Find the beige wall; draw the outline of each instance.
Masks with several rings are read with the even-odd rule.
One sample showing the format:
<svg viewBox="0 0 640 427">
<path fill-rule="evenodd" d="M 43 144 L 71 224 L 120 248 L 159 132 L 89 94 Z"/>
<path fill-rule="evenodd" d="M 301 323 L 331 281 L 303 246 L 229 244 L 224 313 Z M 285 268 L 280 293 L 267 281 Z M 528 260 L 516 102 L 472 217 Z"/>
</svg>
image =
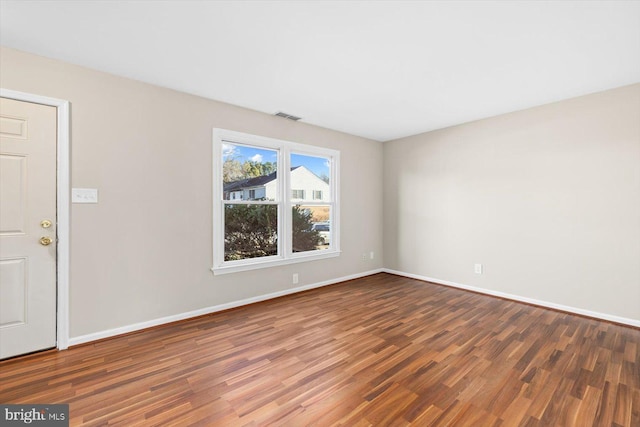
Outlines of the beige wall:
<svg viewBox="0 0 640 427">
<path fill-rule="evenodd" d="M 386 267 L 408 273 L 640 321 L 640 84 L 629 86 L 384 143 L 385 187 L 384 235 Z M 483 263 L 485 270 L 483 275 L 473 274 L 474 263 Z"/>
<path fill-rule="evenodd" d="M 9 49 L 0 50 L 0 87 L 68 100 L 71 104 L 71 179 L 73 187 L 90 187 L 99 189 L 99 203 L 95 205 L 71 205 L 70 334 L 72 338 L 147 321 L 368 271 L 382 267 L 382 144 L 372 141 L 248 110 Z M 331 148 L 341 151 L 341 185 L 342 255 L 337 258 L 219 276 L 212 275 L 212 183 L 212 131 L 215 127 Z M 362 261 L 361 254 L 375 251 L 376 260 Z M 292 286 L 292 273 L 299 273 L 300 283 Z"/>
</svg>

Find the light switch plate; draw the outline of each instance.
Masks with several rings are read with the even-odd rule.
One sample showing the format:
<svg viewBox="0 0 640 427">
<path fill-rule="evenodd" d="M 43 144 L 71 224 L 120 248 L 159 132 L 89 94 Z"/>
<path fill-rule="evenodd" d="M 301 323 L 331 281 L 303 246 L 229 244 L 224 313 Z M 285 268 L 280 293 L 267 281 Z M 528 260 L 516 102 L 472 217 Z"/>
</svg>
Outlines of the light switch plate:
<svg viewBox="0 0 640 427">
<path fill-rule="evenodd" d="M 90 188 L 72 188 L 72 203 L 98 203 L 98 190 Z"/>
</svg>

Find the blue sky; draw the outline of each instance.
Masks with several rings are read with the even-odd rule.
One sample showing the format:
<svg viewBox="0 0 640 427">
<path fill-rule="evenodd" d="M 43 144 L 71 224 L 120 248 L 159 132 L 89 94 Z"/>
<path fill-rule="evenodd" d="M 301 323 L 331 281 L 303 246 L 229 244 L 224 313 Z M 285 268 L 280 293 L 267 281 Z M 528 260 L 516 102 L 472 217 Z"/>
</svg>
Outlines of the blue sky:
<svg viewBox="0 0 640 427">
<path fill-rule="evenodd" d="M 269 150 L 260 148 L 244 146 L 232 144 L 223 144 L 223 160 L 233 158 L 242 163 L 248 160 L 260 162 L 275 162 L 277 159 L 277 152 L 274 150 Z M 330 176 L 330 168 L 328 159 L 326 158 L 297 154 L 291 154 L 291 166 L 304 166 L 320 177 L 324 175 Z"/>
</svg>

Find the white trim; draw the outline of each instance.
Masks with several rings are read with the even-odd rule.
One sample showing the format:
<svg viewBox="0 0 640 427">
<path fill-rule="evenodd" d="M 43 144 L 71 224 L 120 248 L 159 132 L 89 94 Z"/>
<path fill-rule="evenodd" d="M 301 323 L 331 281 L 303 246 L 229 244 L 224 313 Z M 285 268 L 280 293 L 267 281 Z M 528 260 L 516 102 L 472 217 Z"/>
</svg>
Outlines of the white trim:
<svg viewBox="0 0 640 427">
<path fill-rule="evenodd" d="M 385 268 L 377 269 L 316 283 L 231 302 L 147 321 L 98 332 L 75 337 L 69 339 L 69 345 L 74 346 L 98 340 L 138 331 L 157 326 L 226 310 L 312 289 L 331 285 L 372 275 L 383 272 L 447 286 L 531 304 L 586 316 L 632 326 L 640 327 L 640 321 L 576 308 L 489 290 L 428 277 Z"/>
<path fill-rule="evenodd" d="M 382 268 L 383 272 L 447 286 L 489 295 L 552 309 L 598 319 L 636 327 L 640 327 L 640 320 L 632 319 L 604 313 L 596 312 L 588 310 L 521 296 L 483 288 L 476 287 L 424 276 L 390 269 Z"/>
<path fill-rule="evenodd" d="M 70 206 L 69 202 L 70 182 L 70 140 L 69 101 L 0 88 L 0 97 L 56 107 L 57 111 L 57 233 L 58 240 L 57 248 L 57 349 L 62 350 L 69 348 L 69 267 L 70 253 L 69 249 L 70 231 Z"/>
<path fill-rule="evenodd" d="M 383 272 L 383 269 L 377 269 L 316 283 L 262 295 L 209 307 L 138 323 L 107 330 L 71 338 L 69 341 L 69 345 L 73 346 L 129 333 L 161 325 L 196 317 L 226 310 L 267 300 L 304 291 L 326 286 L 364 277 Z"/>
<path fill-rule="evenodd" d="M 336 251 L 319 250 L 294 254 L 289 258 L 285 258 L 277 257 L 275 260 L 274 257 L 266 257 L 249 264 L 247 263 L 235 265 L 226 265 L 222 267 L 212 267 L 211 269 L 214 275 L 219 275 L 238 272 L 285 265 L 303 262 L 307 262 L 336 257 L 340 256 L 341 251 Z"/>
</svg>

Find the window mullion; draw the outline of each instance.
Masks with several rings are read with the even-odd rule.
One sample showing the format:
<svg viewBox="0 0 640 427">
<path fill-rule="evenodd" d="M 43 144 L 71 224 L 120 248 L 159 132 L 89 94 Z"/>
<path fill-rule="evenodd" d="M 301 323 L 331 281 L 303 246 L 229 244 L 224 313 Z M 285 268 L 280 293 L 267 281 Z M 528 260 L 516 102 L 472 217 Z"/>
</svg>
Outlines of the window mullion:
<svg viewBox="0 0 640 427">
<path fill-rule="evenodd" d="M 290 258 L 292 251 L 292 240 L 291 231 L 292 227 L 291 206 L 290 161 L 290 152 L 287 147 L 283 147 L 281 151 L 282 155 L 282 170 L 281 189 L 281 202 L 283 217 L 282 225 L 283 249 L 286 258 Z"/>
</svg>

